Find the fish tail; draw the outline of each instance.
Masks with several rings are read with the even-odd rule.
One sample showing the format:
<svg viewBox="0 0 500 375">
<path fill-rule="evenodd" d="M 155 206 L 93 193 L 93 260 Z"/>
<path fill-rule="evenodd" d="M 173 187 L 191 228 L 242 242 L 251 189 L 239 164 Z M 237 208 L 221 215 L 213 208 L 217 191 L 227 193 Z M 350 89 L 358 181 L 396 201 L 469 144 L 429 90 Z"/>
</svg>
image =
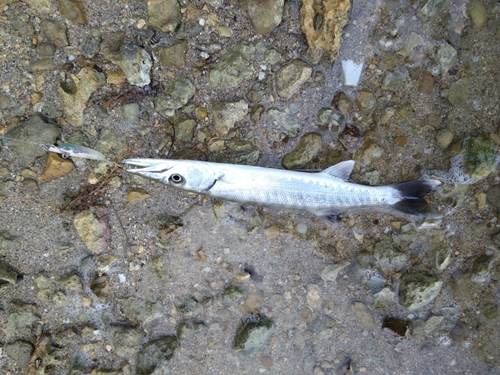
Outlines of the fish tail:
<svg viewBox="0 0 500 375">
<path fill-rule="evenodd" d="M 414 180 L 391 185 L 392 188 L 396 190 L 396 195 L 400 200 L 390 207 L 405 214 L 416 215 L 420 215 L 429 213 L 428 203 L 423 199 L 427 194 L 441 184 L 441 182 L 437 180 L 427 179 L 417 179 L 419 180 Z"/>
</svg>

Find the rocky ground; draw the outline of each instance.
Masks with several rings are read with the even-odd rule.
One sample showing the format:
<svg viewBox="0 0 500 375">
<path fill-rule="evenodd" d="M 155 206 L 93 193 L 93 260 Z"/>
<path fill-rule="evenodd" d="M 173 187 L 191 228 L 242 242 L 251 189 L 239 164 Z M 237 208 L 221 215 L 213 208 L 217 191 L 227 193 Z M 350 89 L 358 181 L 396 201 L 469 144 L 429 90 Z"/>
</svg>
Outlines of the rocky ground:
<svg viewBox="0 0 500 375">
<path fill-rule="evenodd" d="M 136 2 L 56 0 L 0 0 L 0 142 L 0 367 L 3 374 L 305 374 L 500 374 L 499 298 L 500 194 L 497 166 L 500 141 L 498 87 L 500 5 L 494 0 L 365 1 L 327 0 L 322 2 L 290 0 L 193 1 L 155 0 Z M 341 160 L 356 159 L 352 181 L 376 186 L 426 176 L 440 179 L 444 184 L 428 198 L 438 214 L 419 223 L 387 213 L 349 213 L 333 226 L 306 213 L 250 207 L 188 195 L 125 173 L 119 163 L 126 157 L 185 158 L 293 169 L 321 170 Z M 63 157 L 42 147 L 56 141 L 91 147 L 114 162 Z M 344 85 L 342 60 L 364 64 L 358 86 Z"/>
</svg>

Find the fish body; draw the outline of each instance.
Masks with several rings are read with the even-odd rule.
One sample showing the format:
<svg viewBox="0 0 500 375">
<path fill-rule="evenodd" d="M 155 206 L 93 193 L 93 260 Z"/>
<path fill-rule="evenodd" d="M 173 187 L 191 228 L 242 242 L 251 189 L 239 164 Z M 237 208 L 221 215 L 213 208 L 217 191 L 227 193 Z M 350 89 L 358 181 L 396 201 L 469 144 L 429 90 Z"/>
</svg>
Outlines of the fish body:
<svg viewBox="0 0 500 375">
<path fill-rule="evenodd" d="M 360 209 L 369 209 L 394 210 L 403 215 L 421 215 L 424 211 L 425 203 L 422 198 L 431 190 L 441 183 L 436 180 L 424 179 L 384 186 L 368 186 L 347 182 L 355 163 L 351 160 L 342 162 L 320 172 L 312 173 L 239 165 L 186 160 L 136 159 L 127 159 L 122 162 L 128 166 L 143 167 L 138 169 L 132 168 L 127 169 L 128 172 L 159 181 L 174 188 L 215 198 L 247 204 L 309 211 L 323 218 L 330 219 L 345 211 Z"/>
</svg>

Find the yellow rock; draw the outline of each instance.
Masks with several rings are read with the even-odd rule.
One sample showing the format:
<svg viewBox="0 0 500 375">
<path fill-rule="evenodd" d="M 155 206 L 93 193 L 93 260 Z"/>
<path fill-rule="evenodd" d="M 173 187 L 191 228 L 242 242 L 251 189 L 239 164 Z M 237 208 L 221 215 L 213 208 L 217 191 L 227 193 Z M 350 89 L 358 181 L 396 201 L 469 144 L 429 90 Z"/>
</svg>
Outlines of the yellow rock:
<svg viewBox="0 0 500 375">
<path fill-rule="evenodd" d="M 128 191 L 127 196 L 127 200 L 129 204 L 134 202 L 143 200 L 151 196 L 149 195 L 151 194 L 147 193 L 144 189 L 137 188 L 133 188 Z"/>
<path fill-rule="evenodd" d="M 45 181 L 51 181 L 55 179 L 59 178 L 69 173 L 74 167 L 74 165 L 71 160 L 62 158 L 62 157 L 55 153 L 49 153 L 44 171 L 43 172 L 39 179 Z"/>
</svg>

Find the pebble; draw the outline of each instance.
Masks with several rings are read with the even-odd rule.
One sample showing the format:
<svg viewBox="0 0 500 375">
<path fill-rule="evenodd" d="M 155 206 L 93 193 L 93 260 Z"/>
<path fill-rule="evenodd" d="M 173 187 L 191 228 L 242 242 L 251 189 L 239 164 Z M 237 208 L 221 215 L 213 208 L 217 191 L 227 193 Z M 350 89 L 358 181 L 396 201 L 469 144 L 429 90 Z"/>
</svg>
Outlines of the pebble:
<svg viewBox="0 0 500 375">
<path fill-rule="evenodd" d="M 127 193 L 127 202 L 130 204 L 135 203 L 133 202 L 141 201 L 150 197 L 149 193 L 143 189 L 139 188 L 131 188 Z"/>
<path fill-rule="evenodd" d="M 65 24 L 54 21 L 48 20 L 43 20 L 40 25 L 40 34 L 49 42 L 53 43 L 57 48 L 61 49 L 69 45 L 67 37 L 67 28 Z"/>
<path fill-rule="evenodd" d="M 181 22 L 181 11 L 179 3 L 177 0 L 148 0 L 147 4 L 148 8 L 148 21 L 151 26 L 157 27 L 163 32 L 173 32 Z"/>
<path fill-rule="evenodd" d="M 76 0 L 58 0 L 59 11 L 61 15 L 74 23 L 79 24 L 86 24 L 86 14 L 83 2 Z"/>
<path fill-rule="evenodd" d="M 71 160 L 62 158 L 59 154 L 53 153 L 52 152 L 48 155 L 44 171 L 39 178 L 39 180 L 46 181 L 48 182 L 62 177 L 70 172 L 74 168 L 74 164 Z"/>
<path fill-rule="evenodd" d="M 282 162 L 282 166 L 286 169 L 295 169 L 304 167 L 307 163 L 311 161 L 319 152 L 321 148 L 322 142 L 322 136 L 318 133 L 309 133 L 302 136 L 296 147 L 290 152 L 283 157 Z"/>
<path fill-rule="evenodd" d="M 405 146 L 407 142 L 407 138 L 404 136 L 398 136 L 393 139 L 393 142 L 400 147 L 404 147 Z"/>
<path fill-rule="evenodd" d="M 216 101 L 212 103 L 212 113 L 214 117 L 214 125 L 217 132 L 217 135 L 222 136 L 227 135 L 231 129 L 235 126 L 236 122 L 240 121 L 247 115 L 248 111 L 248 105 L 245 101 L 241 100 L 237 102 L 228 102 Z"/>
<path fill-rule="evenodd" d="M 436 132 L 435 138 L 437 146 L 442 149 L 446 149 L 451 143 L 453 140 L 454 135 L 453 134 L 450 130 L 446 129 L 441 129 Z"/>
<path fill-rule="evenodd" d="M 54 55 L 56 51 L 56 47 L 54 44 L 46 42 L 42 42 L 37 45 L 37 46 L 35 50 L 40 56 L 52 56 Z"/>
<path fill-rule="evenodd" d="M 257 34 L 266 34 L 270 32 L 281 23 L 284 6 L 284 0 L 264 0 L 256 2 L 251 0 L 245 0 L 240 2 L 241 6 L 245 11 L 247 16 L 250 20 L 251 25 Z"/>
<path fill-rule="evenodd" d="M 306 233 L 308 228 L 306 224 L 304 223 L 299 223 L 297 226 L 297 232 L 301 234 L 305 234 Z"/>
<path fill-rule="evenodd" d="M 94 254 L 99 254 L 107 250 L 108 246 L 108 242 L 110 234 L 106 224 L 103 220 L 99 220 L 93 212 L 87 210 L 76 215 L 73 223 L 79 235 L 82 239 L 90 252 Z"/>
<path fill-rule="evenodd" d="M 322 291 L 320 287 L 316 284 L 310 284 L 308 285 L 307 286 L 307 292 L 306 296 L 307 302 L 310 307 L 314 309 L 316 309 L 321 306 L 322 298 Z"/>
<path fill-rule="evenodd" d="M 122 106 L 122 112 L 124 120 L 128 122 L 129 123 L 136 123 L 139 117 L 139 104 L 137 103 L 129 103 L 131 104 L 126 104 Z"/>
<path fill-rule="evenodd" d="M 360 302 L 356 302 L 351 305 L 351 311 L 353 311 L 359 318 L 364 328 L 369 331 L 373 331 L 375 328 L 373 317 L 370 310 L 364 303 Z"/>
<path fill-rule="evenodd" d="M 294 60 L 280 69 L 276 75 L 276 88 L 279 95 L 284 98 L 289 99 L 296 93 L 299 91 L 302 86 L 312 75 L 312 67 L 308 64 L 300 60 Z"/>
<path fill-rule="evenodd" d="M 273 362 L 272 358 L 268 356 L 265 356 L 261 358 L 261 363 L 264 368 L 267 369 L 271 368 L 273 366 Z"/>
<path fill-rule="evenodd" d="M 265 229 L 264 228 L 263 234 L 267 237 L 265 238 L 271 239 L 275 238 L 279 235 L 280 231 L 278 226 L 276 225 L 272 225 Z"/>
<path fill-rule="evenodd" d="M 488 189 L 486 198 L 489 204 L 498 209 L 500 208 L 500 187 L 499 185 L 495 185 Z"/>
<path fill-rule="evenodd" d="M 42 58 L 42 59 L 30 61 L 29 66 L 30 71 L 34 72 L 38 72 L 51 71 L 56 70 L 57 66 L 56 65 L 52 60 L 51 58 Z"/>
<path fill-rule="evenodd" d="M 467 7 L 473 23 L 475 27 L 480 28 L 484 27 L 486 23 L 487 17 L 487 13 L 485 8 L 482 2 L 478 0 L 473 0 L 475 1 L 470 2 Z"/>
<path fill-rule="evenodd" d="M 184 70 L 186 62 L 187 41 L 181 41 L 168 46 L 161 45 L 154 48 L 153 47 L 153 51 L 158 60 L 163 66 L 170 67 L 177 69 Z"/>
<path fill-rule="evenodd" d="M 458 59 L 458 54 L 456 50 L 452 46 L 445 42 L 439 47 L 436 56 L 437 61 L 440 66 L 441 70 L 441 74 L 444 75 L 454 66 Z"/>
<path fill-rule="evenodd" d="M 427 93 L 431 91 L 433 89 L 434 85 L 434 81 L 433 77 L 429 74 L 424 74 L 421 79 L 421 80 L 420 84 L 418 88 L 419 92 L 423 93 Z"/>
</svg>

